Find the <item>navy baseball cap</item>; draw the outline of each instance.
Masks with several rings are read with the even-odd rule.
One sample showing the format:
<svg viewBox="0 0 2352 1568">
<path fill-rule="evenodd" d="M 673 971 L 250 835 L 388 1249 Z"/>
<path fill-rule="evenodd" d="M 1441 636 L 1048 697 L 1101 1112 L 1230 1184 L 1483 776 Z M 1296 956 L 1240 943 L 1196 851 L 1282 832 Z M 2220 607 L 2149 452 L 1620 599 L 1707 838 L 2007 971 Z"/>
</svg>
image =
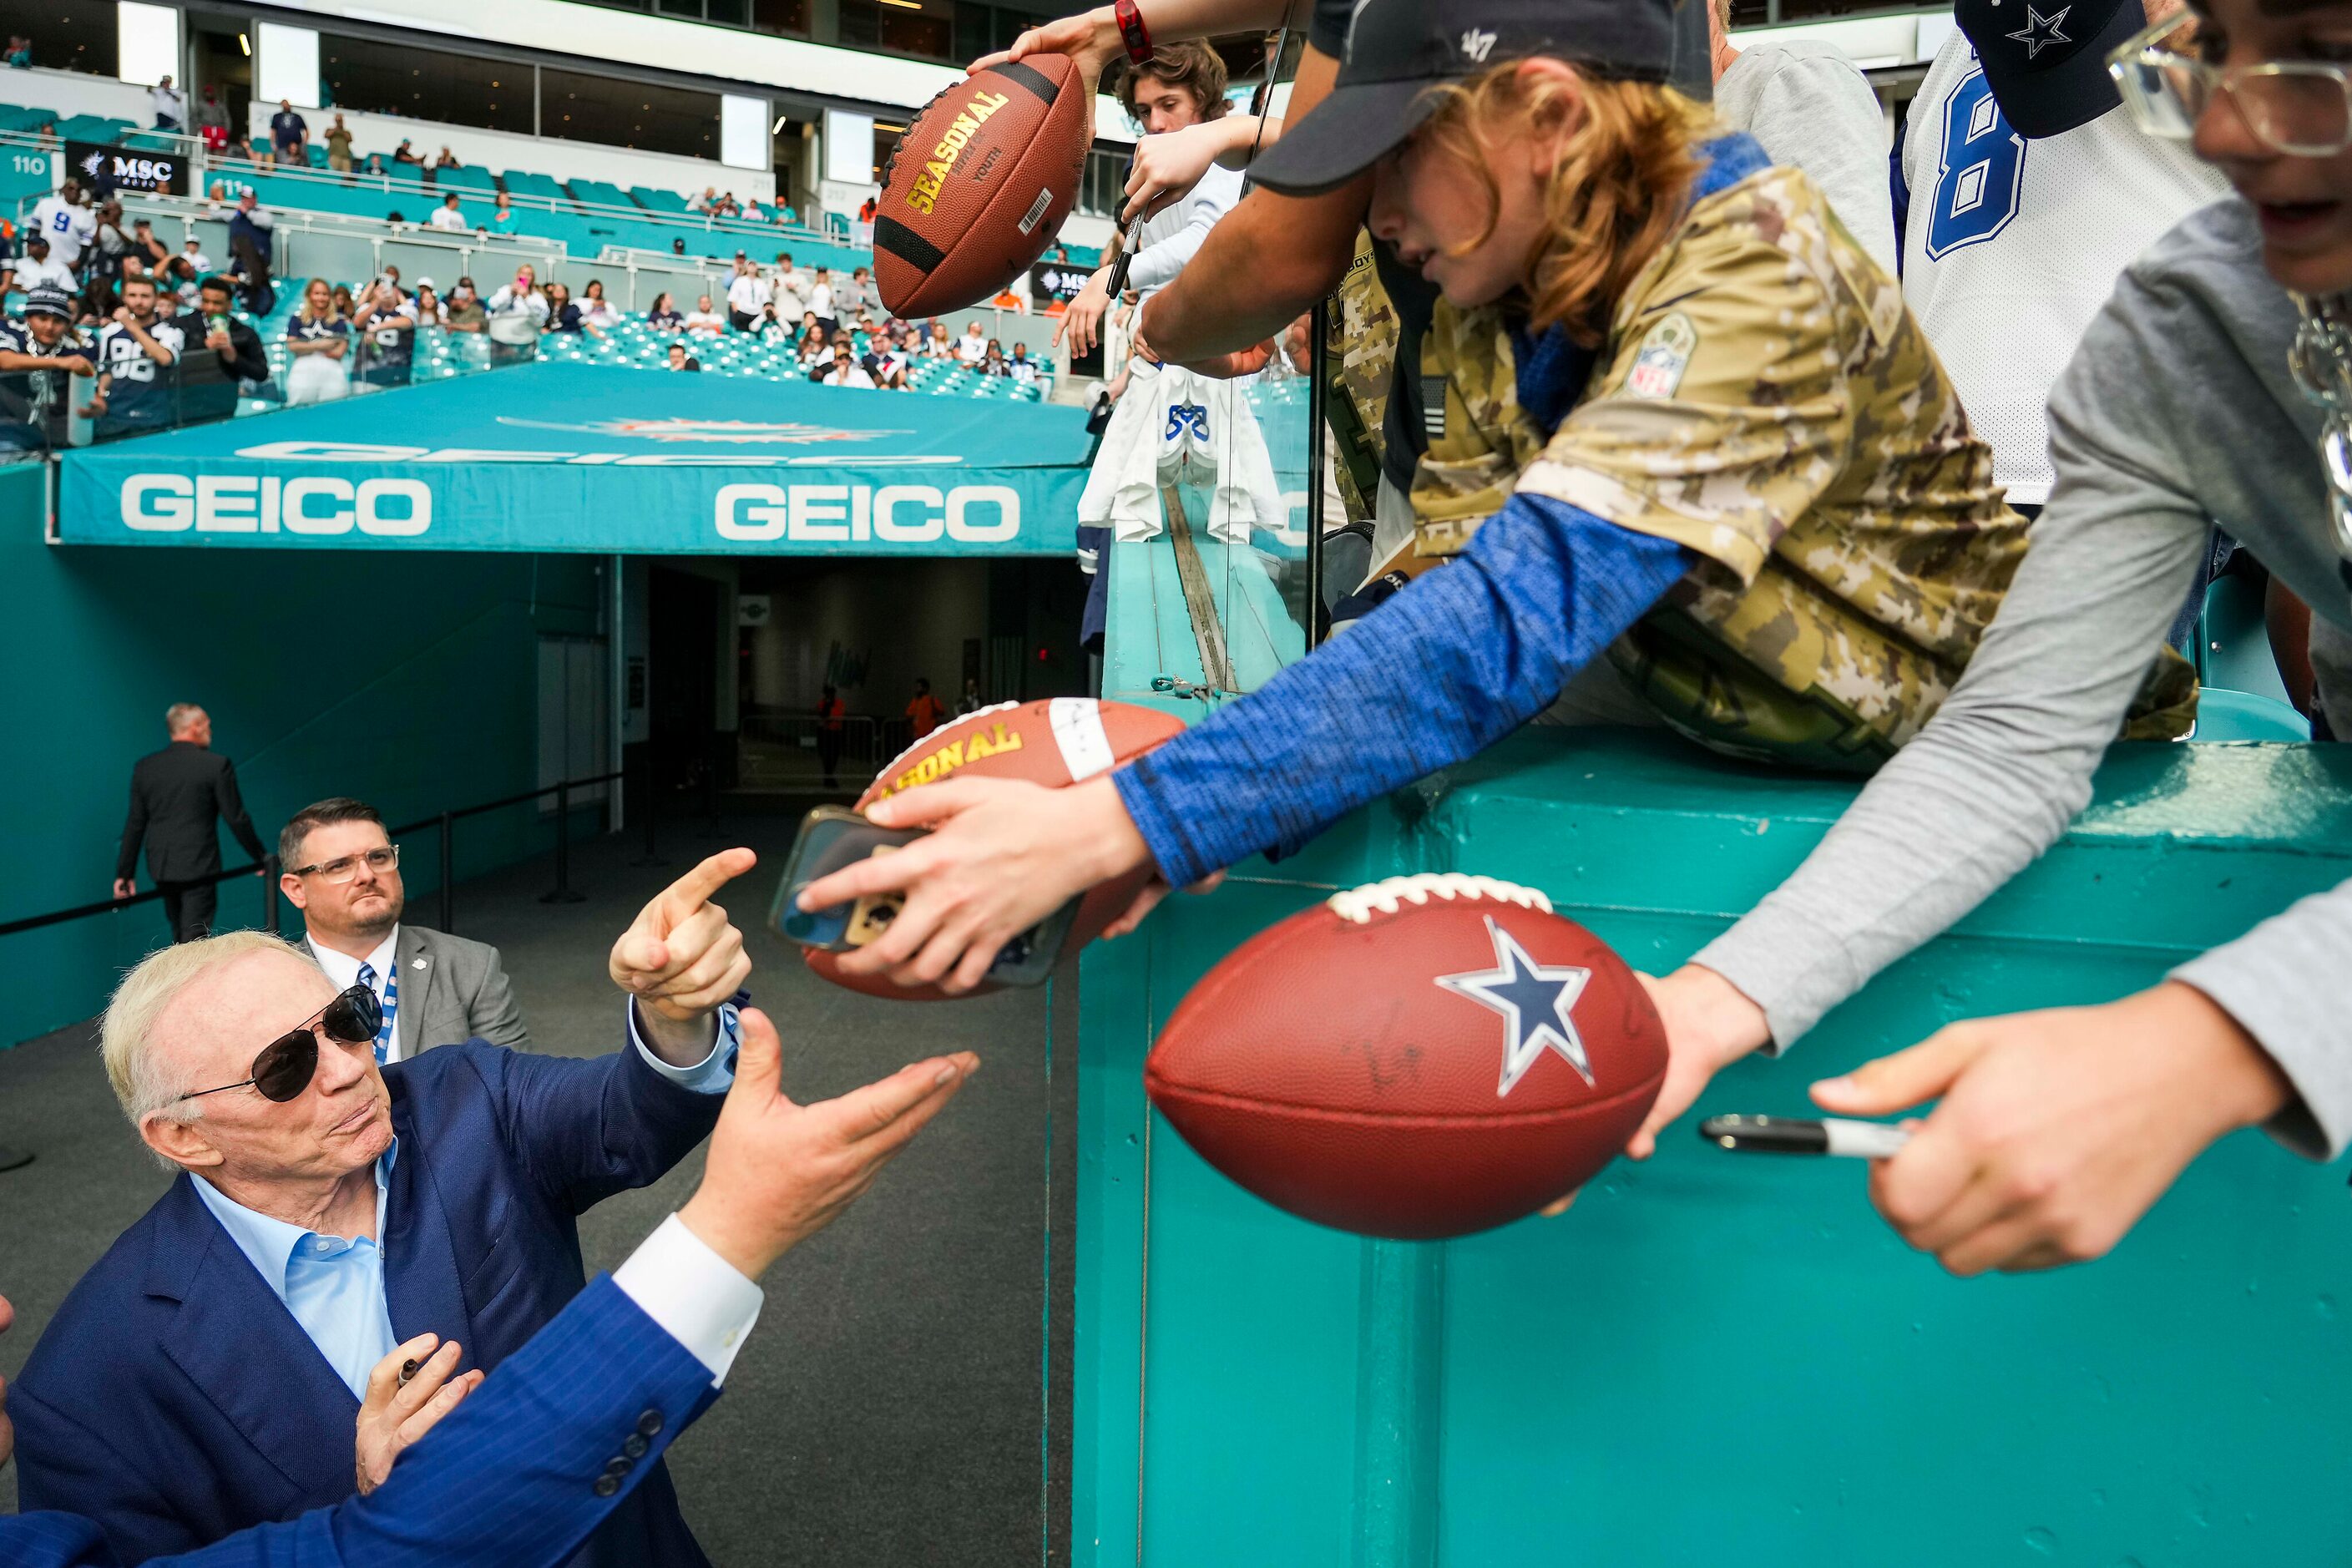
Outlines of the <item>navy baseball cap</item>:
<svg viewBox="0 0 2352 1568">
<path fill-rule="evenodd" d="M 70 297 L 62 289 L 51 285 L 41 285 L 28 290 L 21 311 L 26 315 L 43 314 L 58 316 L 70 321 L 73 318 Z"/>
<path fill-rule="evenodd" d="M 1993 99 L 2013 129 L 2029 139 L 2054 136 L 2090 122 L 2120 105 L 2120 95 L 2105 65 L 2107 55 L 2147 26 L 2143 0 L 1957 0 L 1954 17 L 1974 49 Z"/>
<path fill-rule="evenodd" d="M 1286 195 L 1311 195 L 1335 188 L 1360 174 L 1405 141 L 1434 110 L 1432 85 L 1471 77 L 1514 58 L 1547 54 L 1608 78 L 1668 82 L 1675 60 L 1676 0 L 1366 0 L 1360 7 L 1330 94 L 1250 164 L 1252 181 Z"/>
</svg>

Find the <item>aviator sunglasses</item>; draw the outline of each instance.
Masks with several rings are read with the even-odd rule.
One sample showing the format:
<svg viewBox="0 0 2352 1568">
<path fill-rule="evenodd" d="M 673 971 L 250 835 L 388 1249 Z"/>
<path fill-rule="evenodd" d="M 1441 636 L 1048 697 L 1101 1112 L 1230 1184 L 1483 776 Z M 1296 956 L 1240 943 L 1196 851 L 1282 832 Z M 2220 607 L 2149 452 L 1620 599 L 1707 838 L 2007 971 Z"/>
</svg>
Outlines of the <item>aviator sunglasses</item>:
<svg viewBox="0 0 2352 1568">
<path fill-rule="evenodd" d="M 352 1046 L 373 1043 L 383 1019 L 381 1001 L 368 986 L 354 984 L 299 1026 L 271 1042 L 253 1058 L 250 1079 L 181 1097 L 194 1098 L 250 1086 L 271 1102 L 287 1102 L 299 1096 L 310 1083 L 317 1066 L 320 1031 L 337 1043 Z"/>
</svg>

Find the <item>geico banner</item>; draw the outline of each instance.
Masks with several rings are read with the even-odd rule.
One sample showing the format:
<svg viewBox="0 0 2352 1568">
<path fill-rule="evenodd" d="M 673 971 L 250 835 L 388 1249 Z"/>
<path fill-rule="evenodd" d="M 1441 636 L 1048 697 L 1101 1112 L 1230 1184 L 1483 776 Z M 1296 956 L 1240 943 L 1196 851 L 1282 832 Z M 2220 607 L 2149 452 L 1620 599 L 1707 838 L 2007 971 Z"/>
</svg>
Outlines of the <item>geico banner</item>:
<svg viewBox="0 0 2352 1568">
<path fill-rule="evenodd" d="M 1084 469 L 923 468 L 887 470 L 604 464 L 487 460 L 382 464 L 322 461 L 315 452 L 260 463 L 204 458 L 164 469 L 100 448 L 69 454 L 61 467 L 58 537 L 68 543 L 563 551 L 687 553 L 1060 555 L 1071 552 Z"/>
</svg>

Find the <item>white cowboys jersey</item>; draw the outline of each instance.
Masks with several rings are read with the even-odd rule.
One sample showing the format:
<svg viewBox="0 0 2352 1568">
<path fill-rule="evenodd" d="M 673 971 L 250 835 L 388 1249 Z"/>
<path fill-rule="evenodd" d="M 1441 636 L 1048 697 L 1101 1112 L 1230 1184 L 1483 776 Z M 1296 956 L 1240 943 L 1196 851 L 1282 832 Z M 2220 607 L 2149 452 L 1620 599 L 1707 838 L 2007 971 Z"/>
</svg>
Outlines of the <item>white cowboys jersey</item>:
<svg viewBox="0 0 2352 1568">
<path fill-rule="evenodd" d="M 84 247 L 95 237 L 96 219 L 89 208 L 68 205 L 61 196 L 52 194 L 37 203 L 26 233 L 37 232 L 49 240 L 51 258 L 69 269 L 78 268 Z"/>
<path fill-rule="evenodd" d="M 2053 480 L 2046 423 L 2047 395 L 2126 265 L 2189 214 L 2228 193 L 2227 182 L 2182 145 L 2139 133 L 2121 107 L 2066 133 L 2029 142 L 2016 133 L 1997 108 L 1966 35 L 1956 29 L 1945 41 L 1908 110 L 1900 173 L 1910 199 L 1903 240 L 1904 295 L 1957 387 L 1972 426 L 1994 448 L 1995 475 L 2013 504 L 2044 503 Z"/>
<path fill-rule="evenodd" d="M 1176 364 L 1154 366 L 1139 360 L 1132 365 L 1129 388 L 1113 412 L 1077 507 L 1080 528 L 1106 526 L 1121 543 L 1155 539 L 1164 531 L 1160 486 L 1180 483 L 1201 486 L 1211 491 L 1207 524 L 1213 538 L 1231 543 L 1249 543 L 1252 527 L 1279 535 L 1289 521 L 1262 430 L 1240 382 L 1202 376 Z"/>
</svg>

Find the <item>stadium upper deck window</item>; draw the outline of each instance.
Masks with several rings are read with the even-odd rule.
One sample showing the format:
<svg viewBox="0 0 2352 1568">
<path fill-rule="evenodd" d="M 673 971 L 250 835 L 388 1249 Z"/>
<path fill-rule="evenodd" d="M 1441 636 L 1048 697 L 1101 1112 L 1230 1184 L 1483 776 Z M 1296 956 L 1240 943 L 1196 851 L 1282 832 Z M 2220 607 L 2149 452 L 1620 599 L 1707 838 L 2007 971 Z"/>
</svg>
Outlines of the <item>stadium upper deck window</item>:
<svg viewBox="0 0 2352 1568">
<path fill-rule="evenodd" d="M 0 0 L 0 36 L 22 35 L 32 39 L 35 67 L 89 73 L 110 78 L 117 74 L 119 56 L 117 6 L 109 0 L 69 0 L 62 5 L 51 0 Z"/>
<path fill-rule="evenodd" d="M 541 70 L 540 134 L 708 159 L 719 156 L 719 95 L 546 68 Z"/>
<path fill-rule="evenodd" d="M 532 67 L 523 63 L 421 48 L 344 36 L 321 35 L 320 68 L 337 108 L 530 134 L 532 131 Z M 316 126 L 312 135 L 323 134 L 323 126 Z"/>
<path fill-rule="evenodd" d="M 1129 153 L 1090 150 L 1075 205 L 1079 212 L 1095 216 L 1113 216 L 1123 200 L 1129 157 Z"/>
<path fill-rule="evenodd" d="M 895 0 L 887 7 L 874 0 L 839 0 L 838 14 L 841 44 L 850 47 L 871 48 L 940 60 L 956 58 L 953 8 L 937 0 L 923 0 L 924 9 L 907 9 L 907 0 Z"/>
</svg>

